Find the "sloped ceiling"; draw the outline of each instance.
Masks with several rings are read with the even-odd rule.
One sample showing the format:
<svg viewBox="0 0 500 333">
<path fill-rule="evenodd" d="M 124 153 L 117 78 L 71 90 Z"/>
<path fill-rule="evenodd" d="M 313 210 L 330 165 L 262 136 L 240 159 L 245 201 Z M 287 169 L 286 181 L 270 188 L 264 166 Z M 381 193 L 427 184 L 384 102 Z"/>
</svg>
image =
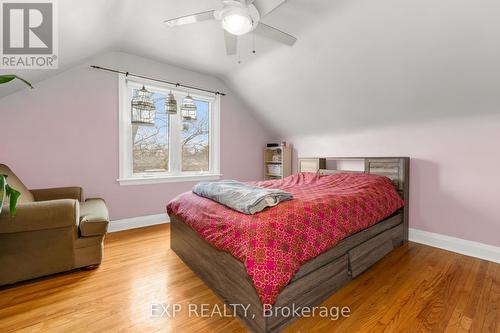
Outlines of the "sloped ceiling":
<svg viewBox="0 0 500 333">
<path fill-rule="evenodd" d="M 161 21 L 165 19 L 221 7 L 219 0 L 147 0 L 64 0 L 59 2 L 60 46 L 60 72 L 91 56 L 111 50 L 123 51 L 177 65 L 220 77 L 249 105 L 258 116 L 272 126 L 277 134 L 284 135 L 347 130 L 404 121 L 497 112 L 500 104 L 500 2 L 493 0 L 290 0 L 262 20 L 298 37 L 298 43 L 292 48 L 255 37 L 257 55 L 251 55 L 252 36 L 244 36 L 240 42 L 242 63 L 238 64 L 237 57 L 226 57 L 221 29 L 217 22 L 206 22 L 169 30 Z M 54 74 L 59 71 L 19 71 L 21 75 L 36 82 Z M 4 95 L 22 86 L 13 85 L 1 90 Z"/>
<path fill-rule="evenodd" d="M 285 136 L 316 133 L 361 130 L 376 126 L 387 126 L 403 122 L 427 121 L 431 119 L 474 115 L 488 113 L 500 113 L 500 2 L 487 0 L 377 0 L 295 1 L 291 0 L 280 14 L 279 21 L 297 32 L 299 41 L 293 49 L 274 48 L 265 56 L 259 57 L 227 75 L 228 82 L 255 110 Z M 294 7 L 305 3 L 311 10 L 300 13 Z M 299 16 L 297 24 L 292 23 Z"/>
<path fill-rule="evenodd" d="M 120 0 L 86 0 L 84 1 L 72 0 L 57 1 L 58 10 L 59 38 L 59 69 L 55 70 L 16 70 L 18 71 L 0 69 L 0 74 L 11 73 L 19 75 L 35 83 L 57 74 L 81 62 L 86 58 L 109 51 L 117 48 L 116 34 L 115 32 L 121 19 L 120 15 L 117 15 L 116 9 L 119 8 Z M 14 81 L 8 85 L 2 85 L 0 88 L 0 97 L 11 93 L 17 90 L 26 88 L 23 84 L 17 81 Z"/>
<path fill-rule="evenodd" d="M 90 57 L 110 51 L 122 51 L 214 75 L 221 76 L 232 71 L 239 66 L 237 57 L 226 57 L 223 32 L 219 22 L 202 22 L 198 24 L 172 29 L 163 24 L 163 20 L 184 15 L 221 8 L 223 3 L 219 0 L 150 0 L 146 1 L 130 0 L 58 0 L 59 48 L 59 70 L 30 70 L 8 71 L 21 75 L 35 83 L 69 68 Z M 282 47 L 257 37 L 256 42 L 263 54 L 273 47 Z M 247 36 L 241 41 L 243 61 L 250 54 L 251 38 Z M 0 97 L 24 86 L 20 83 L 1 87 Z M 290 31 L 290 24 L 278 26 Z"/>
</svg>

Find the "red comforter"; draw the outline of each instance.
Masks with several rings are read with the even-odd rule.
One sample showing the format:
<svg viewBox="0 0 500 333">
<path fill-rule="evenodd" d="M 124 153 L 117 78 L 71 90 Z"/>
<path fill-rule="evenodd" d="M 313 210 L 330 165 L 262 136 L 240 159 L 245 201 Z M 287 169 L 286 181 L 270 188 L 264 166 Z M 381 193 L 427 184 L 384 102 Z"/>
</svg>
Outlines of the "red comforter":
<svg viewBox="0 0 500 333">
<path fill-rule="evenodd" d="M 295 198 L 253 215 L 245 215 L 215 202 L 188 192 L 177 197 L 168 204 L 167 212 L 180 217 L 206 240 L 218 249 L 228 252 L 243 263 L 254 284 L 263 304 L 274 304 L 279 293 L 288 283 L 304 263 L 335 246 L 339 241 L 361 230 L 368 228 L 392 214 L 404 204 L 389 179 L 384 177 L 366 174 L 342 174 L 319 176 L 313 173 L 299 173 L 281 180 L 255 182 L 251 184 L 267 188 L 279 188 L 292 193 Z"/>
</svg>

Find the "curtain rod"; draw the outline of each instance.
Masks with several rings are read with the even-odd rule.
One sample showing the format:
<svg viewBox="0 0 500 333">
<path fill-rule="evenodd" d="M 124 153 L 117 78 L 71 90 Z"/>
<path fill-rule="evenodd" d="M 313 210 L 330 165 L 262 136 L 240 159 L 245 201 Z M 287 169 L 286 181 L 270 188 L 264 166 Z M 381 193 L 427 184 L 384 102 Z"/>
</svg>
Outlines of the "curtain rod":
<svg viewBox="0 0 500 333">
<path fill-rule="evenodd" d="M 181 84 L 177 82 L 173 82 L 149 77 L 143 75 L 135 74 L 128 72 L 94 65 L 90 65 L 91 68 L 105 71 L 117 73 L 127 75 L 125 76 L 130 76 L 149 80 L 163 83 L 176 86 L 177 87 L 183 87 L 183 88 L 196 90 L 211 93 L 216 95 L 225 96 L 226 96 L 226 94 L 218 91 L 213 91 L 193 86 Z"/>
</svg>

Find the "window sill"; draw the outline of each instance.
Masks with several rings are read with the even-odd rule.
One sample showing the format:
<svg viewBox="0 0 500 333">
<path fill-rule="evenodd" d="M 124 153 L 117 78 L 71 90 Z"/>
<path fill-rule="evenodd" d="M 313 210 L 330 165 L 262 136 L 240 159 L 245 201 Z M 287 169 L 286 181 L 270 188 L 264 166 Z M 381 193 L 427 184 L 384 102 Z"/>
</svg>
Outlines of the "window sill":
<svg viewBox="0 0 500 333">
<path fill-rule="evenodd" d="M 223 174 L 192 174 L 190 175 L 167 175 L 155 176 L 135 177 L 123 178 L 117 179 L 120 185 L 125 186 L 136 185 L 157 184 L 161 183 L 182 182 L 192 182 L 214 180 L 219 180 Z"/>
</svg>

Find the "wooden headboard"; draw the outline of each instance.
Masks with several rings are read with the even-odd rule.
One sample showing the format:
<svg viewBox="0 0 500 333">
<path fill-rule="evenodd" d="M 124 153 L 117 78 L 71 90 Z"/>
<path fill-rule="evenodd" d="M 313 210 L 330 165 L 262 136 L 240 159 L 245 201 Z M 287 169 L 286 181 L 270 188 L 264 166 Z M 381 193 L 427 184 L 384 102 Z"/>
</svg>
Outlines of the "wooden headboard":
<svg viewBox="0 0 500 333">
<path fill-rule="evenodd" d="M 364 165 L 364 170 L 328 169 L 321 169 L 317 172 L 321 174 L 330 174 L 342 172 L 361 172 L 385 176 L 391 179 L 401 197 L 405 202 L 405 206 L 403 209 L 403 220 L 405 232 L 405 240 L 408 240 L 409 220 L 409 199 L 410 157 L 330 157 L 325 160 L 337 162 L 346 161 L 361 161 Z"/>
</svg>

